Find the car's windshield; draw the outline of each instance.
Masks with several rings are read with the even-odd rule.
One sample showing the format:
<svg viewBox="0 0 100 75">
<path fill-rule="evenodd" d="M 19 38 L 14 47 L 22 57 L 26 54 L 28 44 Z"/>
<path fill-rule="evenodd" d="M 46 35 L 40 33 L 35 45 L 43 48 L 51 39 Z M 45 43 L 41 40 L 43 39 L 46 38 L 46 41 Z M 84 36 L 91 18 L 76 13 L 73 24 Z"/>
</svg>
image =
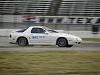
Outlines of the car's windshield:
<svg viewBox="0 0 100 75">
<path fill-rule="evenodd" d="M 51 29 L 47 27 L 45 27 L 43 28 L 51 33 L 59 33 L 55 30 Z"/>
</svg>

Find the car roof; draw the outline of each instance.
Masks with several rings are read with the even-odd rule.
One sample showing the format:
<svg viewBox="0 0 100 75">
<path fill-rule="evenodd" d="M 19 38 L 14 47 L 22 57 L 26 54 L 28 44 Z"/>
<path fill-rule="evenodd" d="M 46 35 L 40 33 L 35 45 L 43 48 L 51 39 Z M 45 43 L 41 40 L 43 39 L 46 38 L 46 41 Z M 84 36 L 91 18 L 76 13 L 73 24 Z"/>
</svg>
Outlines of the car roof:
<svg viewBox="0 0 100 75">
<path fill-rule="evenodd" d="M 33 28 L 35 27 L 42 28 L 46 26 L 29 26 Z"/>
</svg>

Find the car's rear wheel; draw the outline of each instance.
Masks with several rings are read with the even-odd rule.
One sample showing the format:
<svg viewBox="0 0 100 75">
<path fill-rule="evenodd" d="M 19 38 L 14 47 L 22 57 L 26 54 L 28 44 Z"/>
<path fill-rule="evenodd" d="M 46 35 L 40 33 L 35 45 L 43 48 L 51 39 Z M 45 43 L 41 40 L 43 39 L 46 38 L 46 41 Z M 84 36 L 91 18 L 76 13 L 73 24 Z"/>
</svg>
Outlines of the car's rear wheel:
<svg viewBox="0 0 100 75">
<path fill-rule="evenodd" d="M 20 37 L 17 41 L 17 44 L 20 46 L 24 46 L 28 45 L 28 42 L 26 38 L 21 37 L 21 39 Z"/>
<path fill-rule="evenodd" d="M 57 45 L 60 47 L 66 47 L 68 45 L 68 41 L 64 38 L 59 38 L 57 41 Z"/>
</svg>

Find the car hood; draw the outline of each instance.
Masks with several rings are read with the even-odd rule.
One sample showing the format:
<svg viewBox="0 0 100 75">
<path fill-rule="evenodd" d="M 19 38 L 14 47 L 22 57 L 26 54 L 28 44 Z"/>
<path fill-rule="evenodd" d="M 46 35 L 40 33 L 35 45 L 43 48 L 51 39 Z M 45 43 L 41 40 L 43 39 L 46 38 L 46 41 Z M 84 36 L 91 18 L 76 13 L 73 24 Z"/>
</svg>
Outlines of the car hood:
<svg viewBox="0 0 100 75">
<path fill-rule="evenodd" d="M 75 39 L 76 41 L 76 39 L 81 41 L 83 40 L 79 37 L 71 34 L 63 33 L 57 33 L 57 36 L 60 37 L 64 37 L 68 39 Z M 56 36 L 56 35 L 55 34 L 55 36 Z"/>
<path fill-rule="evenodd" d="M 58 33 L 59 36 L 62 37 L 60 36 L 65 37 L 71 37 L 75 38 L 79 37 L 71 34 L 65 33 Z"/>
</svg>

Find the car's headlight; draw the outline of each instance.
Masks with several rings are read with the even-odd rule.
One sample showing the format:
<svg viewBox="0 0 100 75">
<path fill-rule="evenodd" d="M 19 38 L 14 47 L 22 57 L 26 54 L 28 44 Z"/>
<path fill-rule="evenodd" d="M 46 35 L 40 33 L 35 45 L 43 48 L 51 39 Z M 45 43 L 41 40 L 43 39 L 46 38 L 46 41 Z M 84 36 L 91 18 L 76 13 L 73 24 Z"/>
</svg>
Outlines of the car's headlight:
<svg viewBox="0 0 100 75">
<path fill-rule="evenodd" d="M 76 38 L 78 42 L 79 40 L 81 43 L 82 39 L 78 37 Z"/>
</svg>

